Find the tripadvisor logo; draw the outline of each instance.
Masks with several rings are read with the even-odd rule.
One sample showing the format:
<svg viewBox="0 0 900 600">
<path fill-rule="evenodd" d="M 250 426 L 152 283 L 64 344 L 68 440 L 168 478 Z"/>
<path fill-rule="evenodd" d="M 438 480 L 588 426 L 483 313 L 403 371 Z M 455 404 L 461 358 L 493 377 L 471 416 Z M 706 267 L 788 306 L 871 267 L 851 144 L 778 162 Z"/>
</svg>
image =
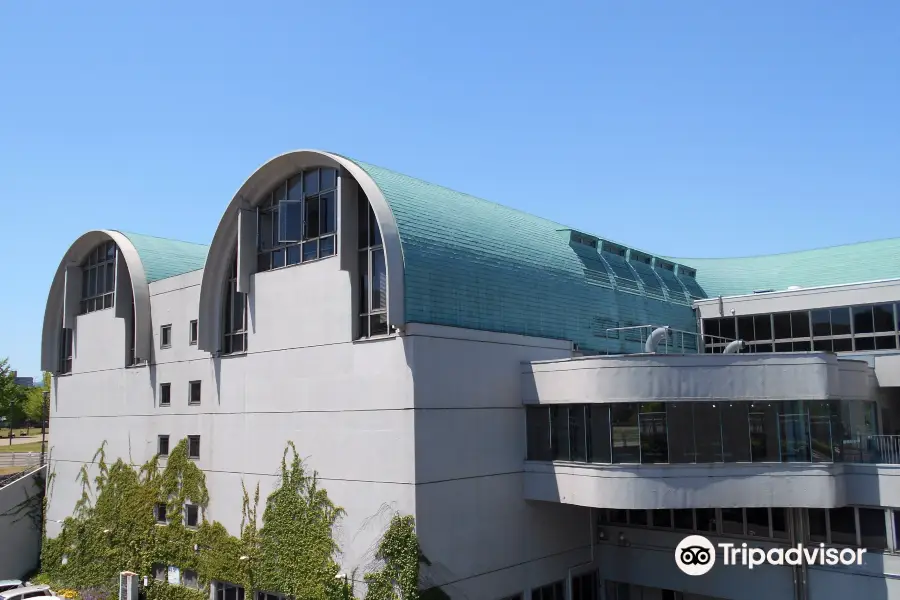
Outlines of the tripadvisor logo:
<svg viewBox="0 0 900 600">
<path fill-rule="evenodd" d="M 714 546 L 705 536 L 693 535 L 683 539 L 675 549 L 675 561 L 680 570 L 688 575 L 695 576 L 703 575 L 710 571 L 715 564 L 717 556 L 717 548 L 722 550 L 723 564 L 727 566 L 744 566 L 751 570 L 755 567 L 767 564 L 796 566 L 804 564 L 809 565 L 861 565 L 867 549 L 838 548 L 826 547 L 824 543 L 813 547 L 806 547 L 801 544 L 788 548 L 776 548 L 766 549 L 755 547 L 749 547 L 746 542 L 737 547 L 734 543 L 720 543 Z"/>
</svg>

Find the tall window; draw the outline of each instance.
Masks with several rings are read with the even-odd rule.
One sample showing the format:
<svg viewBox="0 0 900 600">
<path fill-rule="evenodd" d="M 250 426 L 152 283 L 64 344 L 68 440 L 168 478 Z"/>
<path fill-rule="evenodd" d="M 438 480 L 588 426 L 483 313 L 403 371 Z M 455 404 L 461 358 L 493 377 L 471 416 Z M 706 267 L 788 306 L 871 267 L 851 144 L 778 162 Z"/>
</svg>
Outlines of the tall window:
<svg viewBox="0 0 900 600">
<path fill-rule="evenodd" d="M 82 264 L 82 290 L 79 310 L 79 314 L 84 314 L 112 307 L 114 303 L 116 263 L 116 243 L 109 241 L 94 248 Z"/>
<path fill-rule="evenodd" d="M 381 234 L 376 218 L 365 196 L 360 188 L 358 207 L 359 287 L 359 312 L 358 337 L 363 338 L 388 334 L 387 310 L 387 279 L 385 257 Z"/>
<path fill-rule="evenodd" d="M 237 291 L 237 262 L 236 257 L 232 264 L 225 291 L 225 307 L 223 312 L 224 328 L 223 353 L 228 354 L 245 352 L 247 344 L 247 301 L 246 294 Z"/>
<path fill-rule="evenodd" d="M 59 352 L 59 359 L 58 372 L 61 374 L 71 373 L 72 369 L 73 347 L 73 330 L 70 328 L 62 328 L 60 333 Z"/>
<path fill-rule="evenodd" d="M 282 182 L 266 196 L 258 208 L 258 271 L 273 269 L 331 256 L 336 253 L 336 222 L 337 170 L 329 168 L 319 168 L 306 170 Z"/>
</svg>

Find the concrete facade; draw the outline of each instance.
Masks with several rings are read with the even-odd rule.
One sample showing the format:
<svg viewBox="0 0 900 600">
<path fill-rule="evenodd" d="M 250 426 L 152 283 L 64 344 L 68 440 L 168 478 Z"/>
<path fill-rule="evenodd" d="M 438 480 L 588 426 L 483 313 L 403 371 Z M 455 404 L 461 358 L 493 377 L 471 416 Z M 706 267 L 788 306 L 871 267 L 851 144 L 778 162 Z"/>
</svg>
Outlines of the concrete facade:
<svg viewBox="0 0 900 600">
<path fill-rule="evenodd" d="M 0 487 L 0 531 L 2 535 L 0 546 L 0 579 L 23 579 L 38 570 L 41 545 L 41 519 L 43 483 L 46 477 L 46 467 L 40 467 Z"/>
</svg>

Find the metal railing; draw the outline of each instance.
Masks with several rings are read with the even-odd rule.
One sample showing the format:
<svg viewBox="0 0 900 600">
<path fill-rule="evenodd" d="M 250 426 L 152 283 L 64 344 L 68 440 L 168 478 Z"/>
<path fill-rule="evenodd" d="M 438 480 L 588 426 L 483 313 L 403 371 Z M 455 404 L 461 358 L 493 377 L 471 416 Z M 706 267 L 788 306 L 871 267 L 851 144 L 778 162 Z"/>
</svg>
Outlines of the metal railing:
<svg viewBox="0 0 900 600">
<path fill-rule="evenodd" d="M 871 464 L 900 464 L 900 435 L 870 435 L 858 439 L 859 462 L 863 462 Z"/>
<path fill-rule="evenodd" d="M 42 464 L 42 454 L 39 452 L 11 452 L 9 453 L 0 453 L 0 467 L 32 467 Z"/>
<path fill-rule="evenodd" d="M 700 352 L 701 347 L 699 333 L 676 329 L 669 327 L 669 337 L 663 339 L 658 351 L 663 354 L 672 353 L 684 354 L 689 353 L 694 354 Z M 656 329 L 663 326 L 649 324 L 609 328 L 605 330 L 606 338 L 612 340 L 622 337 L 626 341 L 631 341 L 636 343 L 645 344 L 651 333 Z M 694 344 L 685 344 L 685 336 L 690 336 Z M 630 340 L 627 332 L 634 332 L 634 336 Z"/>
</svg>

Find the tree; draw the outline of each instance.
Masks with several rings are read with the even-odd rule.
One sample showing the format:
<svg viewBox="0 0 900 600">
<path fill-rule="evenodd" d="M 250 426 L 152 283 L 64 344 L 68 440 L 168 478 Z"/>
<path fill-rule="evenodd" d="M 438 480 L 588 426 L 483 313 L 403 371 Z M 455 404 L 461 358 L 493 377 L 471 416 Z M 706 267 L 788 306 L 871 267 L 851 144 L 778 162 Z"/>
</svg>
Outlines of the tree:
<svg viewBox="0 0 900 600">
<path fill-rule="evenodd" d="M 26 388 L 17 384 L 15 380 L 15 373 L 9 366 L 7 358 L 0 360 L 0 416 L 5 417 L 9 428 L 9 443 L 12 444 L 12 429 L 14 422 L 20 421 L 24 416 L 24 409 L 27 398 Z"/>
</svg>

